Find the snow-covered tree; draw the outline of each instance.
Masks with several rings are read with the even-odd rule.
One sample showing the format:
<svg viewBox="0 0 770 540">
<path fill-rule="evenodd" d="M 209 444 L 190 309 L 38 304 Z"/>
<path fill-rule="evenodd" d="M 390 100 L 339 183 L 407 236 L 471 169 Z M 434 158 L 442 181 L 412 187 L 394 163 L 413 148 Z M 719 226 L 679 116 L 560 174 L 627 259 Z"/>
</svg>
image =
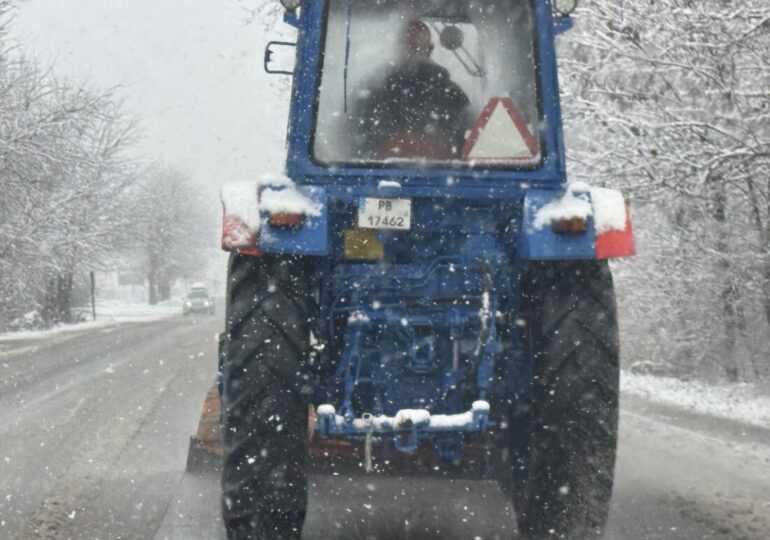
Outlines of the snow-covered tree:
<svg viewBox="0 0 770 540">
<path fill-rule="evenodd" d="M 640 256 L 619 266 L 626 358 L 665 365 L 670 370 L 690 374 L 715 368 L 731 378 L 761 376 L 770 354 L 766 341 L 770 324 L 770 58 L 770 6 L 763 0 L 704 0 L 647 0 L 642 2 L 587 0 L 576 13 L 577 28 L 561 41 L 559 49 L 572 177 L 621 187 L 633 197 Z"/>
<path fill-rule="evenodd" d="M 42 70 L 36 63 L 4 45 L 4 31 L 13 8 L 12 0 L 0 0 L 0 194 L 0 328 L 16 325 L 24 315 L 46 325 L 69 321 L 73 314 L 73 290 L 78 280 L 122 257 L 137 255 L 151 259 L 152 294 L 168 297 L 170 284 L 176 275 L 199 265 L 202 251 L 200 239 L 205 216 L 185 176 L 168 169 L 140 167 L 135 151 L 135 123 L 125 115 L 114 91 L 99 92 L 57 78 L 51 70 Z"/>
<path fill-rule="evenodd" d="M 134 179 L 134 166 L 125 154 L 132 144 L 133 124 L 125 119 L 119 105 L 109 92 L 99 94 L 57 79 L 25 58 L 7 59 L 0 69 L 0 189 L 3 194 L 0 204 L 0 291 L 4 300 L 0 320 L 12 318 L 31 308 L 37 309 L 47 323 L 69 320 L 71 313 L 71 292 L 76 271 L 95 268 L 109 253 L 114 252 L 127 218 L 126 194 Z"/>
<path fill-rule="evenodd" d="M 174 281 L 188 273 L 202 269 L 215 246 L 210 233 L 217 224 L 212 212 L 212 205 L 204 204 L 187 175 L 178 170 L 167 167 L 156 166 L 147 172 L 138 188 L 134 215 L 137 221 L 135 228 L 138 245 L 137 250 L 138 256 L 143 262 L 148 284 L 148 296 L 150 303 L 168 299 Z"/>
</svg>

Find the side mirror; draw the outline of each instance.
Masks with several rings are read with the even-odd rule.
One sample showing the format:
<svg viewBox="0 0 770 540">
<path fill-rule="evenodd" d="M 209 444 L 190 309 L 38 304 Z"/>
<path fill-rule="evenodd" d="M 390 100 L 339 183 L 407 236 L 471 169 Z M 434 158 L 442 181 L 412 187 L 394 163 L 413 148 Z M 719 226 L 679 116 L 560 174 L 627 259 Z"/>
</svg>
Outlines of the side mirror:
<svg viewBox="0 0 770 540">
<path fill-rule="evenodd" d="M 296 43 L 280 41 L 272 41 L 267 44 L 265 49 L 263 66 L 266 73 L 271 74 L 293 75 L 296 58 Z M 272 66 L 277 63 L 277 67 Z"/>
</svg>

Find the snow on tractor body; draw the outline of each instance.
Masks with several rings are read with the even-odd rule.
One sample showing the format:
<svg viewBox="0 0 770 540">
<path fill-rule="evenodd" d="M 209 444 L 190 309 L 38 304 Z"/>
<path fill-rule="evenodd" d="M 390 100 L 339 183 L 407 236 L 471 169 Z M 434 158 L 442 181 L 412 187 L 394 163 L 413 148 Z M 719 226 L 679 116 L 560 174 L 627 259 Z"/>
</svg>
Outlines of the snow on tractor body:
<svg viewBox="0 0 770 540">
<path fill-rule="evenodd" d="M 617 425 L 618 343 L 612 282 L 605 259 L 634 254 L 633 235 L 624 198 L 616 191 L 566 182 L 554 43 L 555 34 L 572 23 L 543 0 L 431 1 L 304 0 L 299 10 L 287 11 L 285 20 L 298 29 L 286 174 L 223 187 L 224 221 L 222 247 L 230 252 L 226 324 L 221 346 L 224 517 L 231 537 L 289 537 L 299 535 L 305 510 L 307 455 L 326 456 L 350 449 L 361 471 L 377 474 L 399 460 L 417 463 L 430 454 L 430 470 L 453 475 L 472 468 L 499 480 L 513 496 L 521 530 L 534 538 L 551 530 L 570 538 L 585 538 L 603 527 L 611 490 Z"/>
</svg>

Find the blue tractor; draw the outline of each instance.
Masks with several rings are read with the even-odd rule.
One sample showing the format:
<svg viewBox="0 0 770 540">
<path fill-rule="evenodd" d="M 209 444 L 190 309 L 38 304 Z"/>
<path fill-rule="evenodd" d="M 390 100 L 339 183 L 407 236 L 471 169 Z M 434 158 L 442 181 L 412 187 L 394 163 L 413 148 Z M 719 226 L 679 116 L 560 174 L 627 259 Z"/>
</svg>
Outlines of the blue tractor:
<svg viewBox="0 0 770 540">
<path fill-rule="evenodd" d="M 624 198 L 616 191 L 566 181 L 554 38 L 572 25 L 568 16 L 545 0 L 284 0 L 285 22 L 297 28 L 297 44 L 270 43 L 264 61 L 269 72 L 277 46 L 296 46 L 285 174 L 224 187 L 223 247 L 231 252 L 228 271 L 226 326 L 220 345 L 223 446 L 223 516 L 230 538 L 299 538 L 306 510 L 308 469 L 334 470 L 352 462 L 362 474 L 412 473 L 497 479 L 512 498 L 521 531 L 527 538 L 594 538 L 607 519 L 617 439 L 619 358 L 615 299 L 607 258 L 633 255 L 633 235 Z"/>
</svg>

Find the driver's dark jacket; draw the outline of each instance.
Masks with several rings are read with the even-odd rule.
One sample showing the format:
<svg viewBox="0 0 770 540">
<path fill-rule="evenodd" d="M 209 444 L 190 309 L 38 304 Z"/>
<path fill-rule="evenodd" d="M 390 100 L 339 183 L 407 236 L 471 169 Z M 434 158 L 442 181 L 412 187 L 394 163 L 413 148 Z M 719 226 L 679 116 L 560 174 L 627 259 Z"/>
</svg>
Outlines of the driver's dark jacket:
<svg viewBox="0 0 770 540">
<path fill-rule="evenodd" d="M 467 109 L 469 99 L 459 86 L 452 81 L 446 69 L 429 60 L 404 63 L 393 69 L 379 89 L 373 91 L 362 105 L 360 112 L 362 134 L 367 146 L 374 147 L 383 137 L 406 133 L 438 137 L 451 146 L 453 155 L 458 155 L 463 145 L 464 135 L 469 126 Z"/>
</svg>

